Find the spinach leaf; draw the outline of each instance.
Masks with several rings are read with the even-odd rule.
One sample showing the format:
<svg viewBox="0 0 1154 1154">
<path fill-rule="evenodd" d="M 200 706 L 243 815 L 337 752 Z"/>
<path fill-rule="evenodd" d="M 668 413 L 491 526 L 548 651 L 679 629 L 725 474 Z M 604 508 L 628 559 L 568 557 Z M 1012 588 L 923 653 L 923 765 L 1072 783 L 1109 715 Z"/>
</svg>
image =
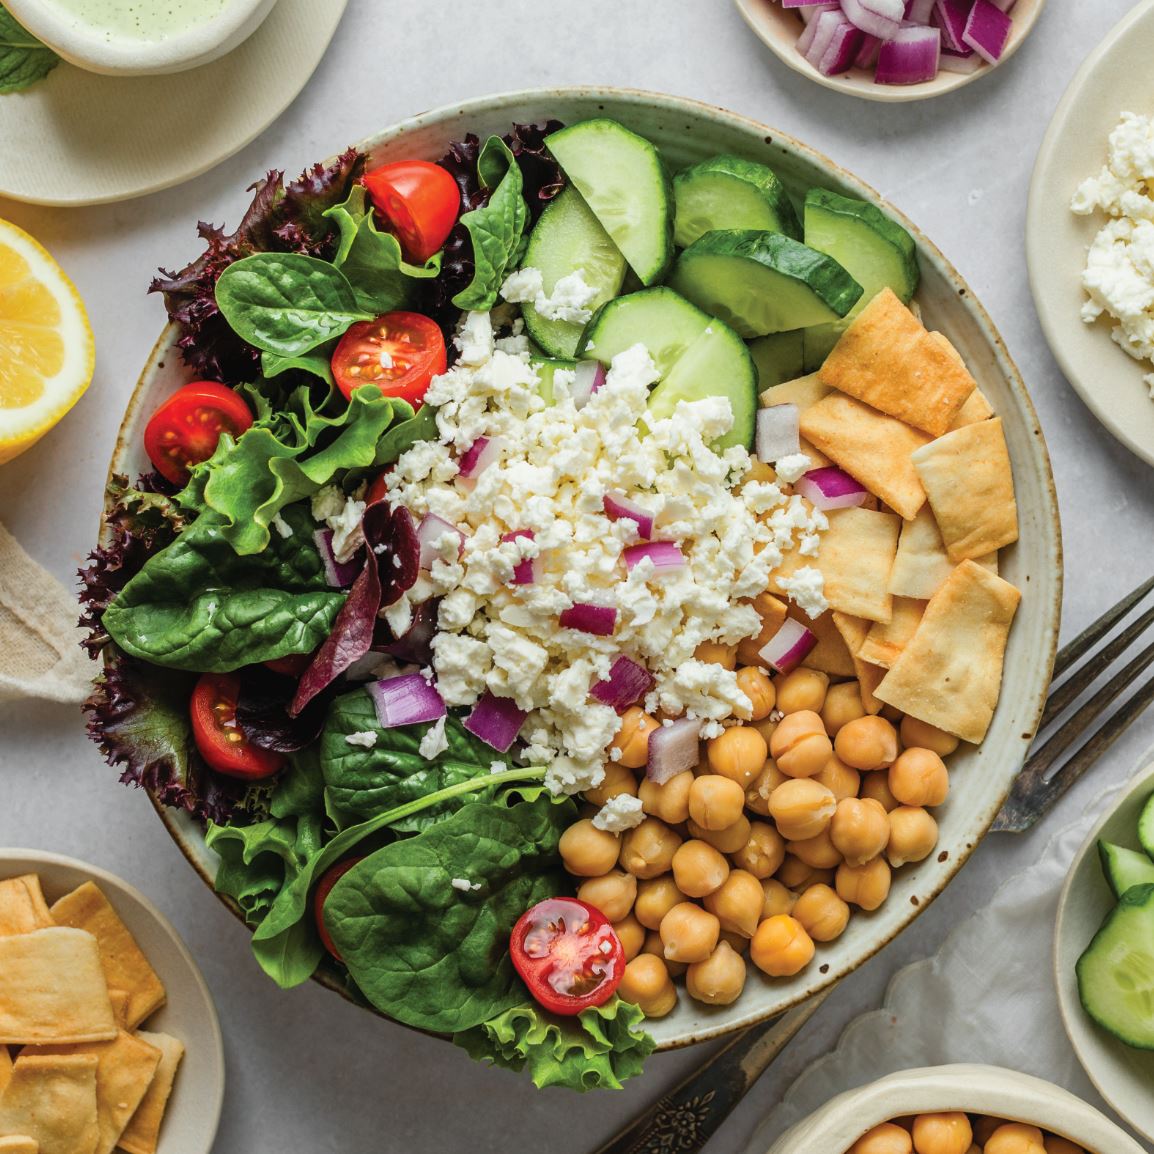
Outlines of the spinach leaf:
<svg viewBox="0 0 1154 1154">
<path fill-rule="evenodd" d="M 519 1005 L 526 995 L 509 957 L 508 938 L 517 919 L 533 904 L 557 893 L 567 884 L 557 851 L 560 837 L 577 812 L 571 801 L 556 804 L 545 795 L 516 805 L 476 804 L 465 807 L 412 838 L 400 840 L 375 851 L 341 878 L 325 903 L 326 926 L 359 989 L 376 1008 L 407 1025 L 439 1032 L 465 1031 Z M 453 878 L 465 878 L 481 887 L 466 894 L 453 887 Z"/>
<path fill-rule="evenodd" d="M 24 89 L 46 76 L 61 61 L 58 55 L 20 25 L 4 6 L 0 4 L 0 94 L 10 93 Z"/>
<path fill-rule="evenodd" d="M 354 322 L 373 319 L 376 314 L 361 307 L 347 277 L 330 263 L 314 257 L 291 253 L 258 253 L 228 265 L 216 283 L 215 297 L 218 308 L 236 334 L 261 351 L 288 357 L 301 355 L 343 334 Z"/>
<path fill-rule="evenodd" d="M 167 547 L 153 556 L 125 586 L 104 613 L 104 627 L 126 653 L 165 667 L 200 672 L 222 672 L 292 654 L 312 652 L 326 638 L 346 595 L 329 587 L 312 535 L 313 523 L 306 508 L 297 505 L 284 511 L 292 536 L 277 536 L 259 557 L 239 556 L 211 517 L 199 518 Z"/>
<path fill-rule="evenodd" d="M 529 214 L 523 195 L 523 177 L 512 152 L 502 139 L 493 135 L 486 143 L 478 159 L 477 167 L 484 186 L 496 188 L 487 204 L 463 215 L 459 221 L 467 230 L 472 241 L 475 269 L 471 283 L 453 297 L 453 304 L 462 309 L 480 311 L 491 309 L 496 302 L 499 288 L 520 258 Z"/>
<path fill-rule="evenodd" d="M 261 353 L 261 371 L 264 378 L 271 379 L 289 370 L 298 370 L 310 373 L 322 379 L 332 388 L 334 383 L 331 367 L 332 347 L 325 345 L 306 353 L 289 357 L 267 352 Z"/>
</svg>

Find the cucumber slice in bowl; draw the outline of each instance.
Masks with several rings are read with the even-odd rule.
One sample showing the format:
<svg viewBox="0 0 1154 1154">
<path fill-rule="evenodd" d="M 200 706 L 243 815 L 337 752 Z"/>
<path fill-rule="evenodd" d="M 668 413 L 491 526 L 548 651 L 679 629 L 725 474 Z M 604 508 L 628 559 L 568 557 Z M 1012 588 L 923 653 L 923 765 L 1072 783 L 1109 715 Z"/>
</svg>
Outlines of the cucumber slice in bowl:
<svg viewBox="0 0 1154 1154">
<path fill-rule="evenodd" d="M 652 143 L 613 120 L 601 118 L 581 122 L 546 137 L 545 144 L 644 285 L 652 285 L 665 277 L 673 257 L 673 196 L 671 182 L 660 153 Z"/>
<path fill-rule="evenodd" d="M 1149 857 L 1154 861 L 1154 795 L 1152 795 L 1144 807 L 1138 821 L 1138 836 L 1140 845 Z"/>
<path fill-rule="evenodd" d="M 654 287 L 616 298 L 603 306 L 587 325 L 577 349 L 577 357 L 598 360 L 608 366 L 615 356 L 638 343 L 644 344 L 663 378 L 677 361 L 714 319 L 667 287 Z"/>
<path fill-rule="evenodd" d="M 793 330 L 761 337 L 749 343 L 749 350 L 757 368 L 759 381 L 758 385 L 759 391 L 799 378 L 805 374 L 804 355 L 804 344 L 805 330 Z"/>
<path fill-rule="evenodd" d="M 674 241 L 678 247 L 686 248 L 707 232 L 722 229 L 752 229 L 782 233 L 798 240 L 802 239 L 801 225 L 783 184 L 774 172 L 766 166 L 732 156 L 719 156 L 689 167 L 673 179 L 676 211 Z"/>
<path fill-rule="evenodd" d="M 1105 877 L 1116 897 L 1121 898 L 1131 889 L 1140 885 L 1154 884 L 1154 862 L 1146 854 L 1110 843 L 1104 840 L 1098 840 L 1098 850 Z"/>
<path fill-rule="evenodd" d="M 756 337 L 836 321 L 848 314 L 862 294 L 862 288 L 836 260 L 782 234 L 753 230 L 718 230 L 704 235 L 680 255 L 670 282 L 671 287 L 745 337 Z"/>
</svg>

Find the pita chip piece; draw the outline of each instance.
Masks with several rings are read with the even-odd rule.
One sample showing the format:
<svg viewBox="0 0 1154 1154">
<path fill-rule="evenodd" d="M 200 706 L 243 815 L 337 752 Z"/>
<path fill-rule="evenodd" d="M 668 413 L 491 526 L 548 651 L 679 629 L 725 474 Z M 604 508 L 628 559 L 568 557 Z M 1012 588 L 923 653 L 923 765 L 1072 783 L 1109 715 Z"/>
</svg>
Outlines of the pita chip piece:
<svg viewBox="0 0 1154 1154">
<path fill-rule="evenodd" d="M 38 1142 L 38 1154 L 96 1154 L 99 1135 L 97 1120 L 96 1077 L 97 1060 L 90 1055 L 22 1056 L 15 1063 L 12 1079 L 0 1102 L 0 1133 L 26 1136 Z"/>
<path fill-rule="evenodd" d="M 31 874 L 0 880 L 0 936 L 28 933 L 54 924 L 37 875 Z"/>
<path fill-rule="evenodd" d="M 988 400 L 979 388 L 975 388 L 960 410 L 951 428 L 955 429 L 990 419 L 994 415 L 994 411 Z"/>
<path fill-rule="evenodd" d="M 39 1154 L 40 1147 L 37 1140 L 25 1135 L 8 1135 L 0 1137 L 0 1154 Z"/>
<path fill-rule="evenodd" d="M 888 287 L 874 297 L 845 332 L 820 369 L 820 380 L 824 383 L 936 437 L 947 432 L 976 383 L 964 366 L 931 334 Z"/>
<path fill-rule="evenodd" d="M 830 388 L 822 383 L 816 373 L 768 388 L 760 394 L 760 406 L 765 408 L 788 403 L 795 404 L 802 415 L 810 408 L 831 392 Z M 827 466 L 832 462 L 802 435 L 799 450 L 811 458 L 813 468 Z"/>
<path fill-rule="evenodd" d="M 784 622 L 787 615 L 787 607 L 785 602 L 769 593 L 762 593 L 752 599 L 751 604 L 758 613 L 762 623 L 762 628 L 757 636 L 745 639 L 737 645 L 737 660 L 743 665 L 750 665 L 768 668 L 768 663 L 760 656 L 760 651 L 778 631 Z"/>
<path fill-rule="evenodd" d="M 895 597 L 893 604 L 893 615 L 889 624 L 873 623 L 857 654 L 862 660 L 889 670 L 913 637 L 925 611 L 926 601 Z"/>
<path fill-rule="evenodd" d="M 1010 460 L 1000 417 L 956 429 L 914 452 L 913 461 L 926 492 L 950 560 L 955 563 L 987 555 L 1018 539 L 1018 520 Z"/>
<path fill-rule="evenodd" d="M 69 1043 L 110 1040 L 118 1033 L 95 937 L 85 931 L 68 927 L 51 927 L 20 935 L 0 938 L 0 1044 Z"/>
<path fill-rule="evenodd" d="M 835 677 L 853 677 L 856 670 L 853 658 L 833 620 L 833 614 L 827 611 L 812 620 L 796 606 L 790 605 L 790 615 L 807 627 L 817 637 L 817 643 L 802 663 L 805 667 L 818 670 Z"/>
<path fill-rule="evenodd" d="M 926 501 L 925 491 L 913 465 L 912 452 L 931 442 L 929 436 L 896 419 L 841 393 L 832 393 L 802 414 L 801 432 L 819 451 L 907 520 L 913 518 Z"/>
<path fill-rule="evenodd" d="M 165 1034 L 140 1031 L 137 1036 L 158 1050 L 161 1056 L 155 1075 L 143 1099 L 119 1139 L 119 1147 L 128 1154 L 156 1154 L 162 1122 L 173 1087 L 178 1067 L 186 1050 L 179 1040 Z"/>
<path fill-rule="evenodd" d="M 863 706 L 867 714 L 878 714 L 884 704 L 877 699 L 874 692 L 887 671 L 862 660 L 857 654 L 863 644 L 873 623 L 867 620 L 835 611 L 831 616 L 851 655 L 859 686 L 859 691 Z"/>
<path fill-rule="evenodd" d="M 958 566 L 928 604 L 917 631 L 876 690 L 877 698 L 901 711 L 975 744 L 983 741 L 999 697 L 1006 641 L 1021 596 L 1017 588 L 968 559 Z"/>
<path fill-rule="evenodd" d="M 93 882 L 86 882 L 53 904 L 50 911 L 58 924 L 84 929 L 93 934 L 99 944 L 100 956 L 109 988 L 126 991 L 130 997 L 125 1025 L 132 1030 L 163 1005 L 166 997 L 165 988 L 129 930 L 98 887 Z"/>
<path fill-rule="evenodd" d="M 0 1096 L 1 1098 L 11 1078 L 13 1066 L 12 1058 L 8 1047 L 4 1045 L 0 1045 Z"/>
</svg>

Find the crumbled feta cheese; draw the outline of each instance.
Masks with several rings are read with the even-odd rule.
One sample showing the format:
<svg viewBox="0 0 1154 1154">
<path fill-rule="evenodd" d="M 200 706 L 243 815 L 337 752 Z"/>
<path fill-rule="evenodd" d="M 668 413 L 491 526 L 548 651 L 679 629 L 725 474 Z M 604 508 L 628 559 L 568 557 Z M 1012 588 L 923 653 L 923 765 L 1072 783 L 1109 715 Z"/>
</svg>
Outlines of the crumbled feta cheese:
<svg viewBox="0 0 1154 1154">
<path fill-rule="evenodd" d="M 293 535 L 293 529 L 283 517 L 280 513 L 277 513 L 271 521 L 271 526 L 282 539 L 290 539 Z"/>
<path fill-rule="evenodd" d="M 606 802 L 592 820 L 594 828 L 613 833 L 622 833 L 639 825 L 646 819 L 640 798 L 626 794 L 619 794 Z"/>
<path fill-rule="evenodd" d="M 773 467 L 779 479 L 789 484 L 796 482 L 803 475 L 812 468 L 813 462 L 806 454 L 800 452 L 782 458 L 774 463 Z"/>
<path fill-rule="evenodd" d="M 542 270 L 531 267 L 525 267 L 511 274 L 500 287 L 501 296 L 509 303 L 530 303 L 544 319 L 565 321 L 576 324 L 585 324 L 591 317 L 590 305 L 597 295 L 597 290 L 585 282 L 582 268 L 557 280 L 551 294 L 545 293 Z"/>
<path fill-rule="evenodd" d="M 345 739 L 346 743 L 352 746 L 368 749 L 375 747 L 378 739 L 378 734 L 373 731 L 360 731 L 346 735 Z"/>
<path fill-rule="evenodd" d="M 331 544 L 334 559 L 341 564 L 348 562 L 364 542 L 361 521 L 365 508 L 365 502 L 354 495 L 347 496 L 337 485 L 325 485 L 311 498 L 311 511 L 314 519 L 326 525 L 333 533 Z"/>
<path fill-rule="evenodd" d="M 498 761 L 494 761 L 490 763 L 490 773 L 493 774 L 508 772 L 509 767 L 506 763 Z"/>
<path fill-rule="evenodd" d="M 453 889 L 463 892 L 474 892 L 479 891 L 482 887 L 481 883 L 475 883 L 465 878 L 453 878 L 450 883 Z"/>
<path fill-rule="evenodd" d="M 398 599 L 378 612 L 378 616 L 386 621 L 394 637 L 398 639 L 404 636 L 412 626 L 413 620 L 413 610 L 412 603 L 407 593 L 402 593 Z"/>
<path fill-rule="evenodd" d="M 824 580 L 820 571 L 813 567 L 807 566 L 798 569 L 792 577 L 783 577 L 778 579 L 779 586 L 811 619 L 815 619 L 830 608 L 824 594 Z"/>
<path fill-rule="evenodd" d="M 424 734 L 419 744 L 418 751 L 423 758 L 432 761 L 448 749 L 448 743 L 445 731 L 447 719 L 447 715 L 437 720 Z"/>
</svg>

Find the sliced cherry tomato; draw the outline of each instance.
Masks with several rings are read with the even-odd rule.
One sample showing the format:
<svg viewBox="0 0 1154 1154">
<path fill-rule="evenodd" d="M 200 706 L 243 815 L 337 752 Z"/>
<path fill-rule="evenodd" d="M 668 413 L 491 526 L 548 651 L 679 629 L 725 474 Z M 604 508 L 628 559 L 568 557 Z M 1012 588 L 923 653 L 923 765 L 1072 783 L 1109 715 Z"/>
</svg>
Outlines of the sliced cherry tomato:
<svg viewBox="0 0 1154 1154">
<path fill-rule="evenodd" d="M 539 902 L 518 919 L 511 936 L 510 949 L 513 963 L 535 1000 L 548 1010 L 561 1015 L 575 1015 L 587 1008 L 605 1003 L 616 991 L 625 969 L 624 949 L 609 920 L 595 907 L 574 898 L 555 898 Z"/>
<path fill-rule="evenodd" d="M 366 504 L 371 505 L 383 500 L 388 492 L 386 480 L 392 469 L 392 465 L 377 474 L 371 483 L 366 495 Z"/>
<path fill-rule="evenodd" d="M 239 678 L 232 673 L 218 674 L 205 673 L 201 676 L 194 688 L 190 703 L 190 711 L 194 740 L 201 755 L 211 768 L 222 774 L 244 780 L 255 780 L 265 778 L 277 772 L 285 761 L 282 754 L 260 748 L 247 739 L 236 721 L 236 709 L 240 686 Z"/>
<path fill-rule="evenodd" d="M 237 438 L 253 424 L 252 414 L 243 399 L 230 388 L 214 382 L 200 381 L 184 386 L 157 409 L 149 420 L 144 433 L 145 449 L 154 467 L 169 481 L 181 487 L 188 483 L 190 467 L 210 458 L 216 450 L 220 436 L 224 431 Z"/>
<path fill-rule="evenodd" d="M 366 172 L 363 181 L 375 207 L 389 222 L 410 258 L 416 263 L 424 263 L 443 246 L 457 219 L 461 205 L 459 189 L 453 177 L 436 163 L 414 160 L 386 164 Z"/>
<path fill-rule="evenodd" d="M 311 664 L 314 657 L 313 653 L 297 653 L 264 662 L 265 667 L 276 673 L 295 678 L 299 678 Z"/>
<path fill-rule="evenodd" d="M 325 925 L 323 914 L 324 905 L 331 891 L 340 878 L 362 860 L 361 855 L 338 862 L 323 875 L 316 889 L 313 901 L 314 916 L 320 938 L 326 950 L 338 961 L 343 960 L 335 946 Z"/>
<path fill-rule="evenodd" d="M 331 363 L 335 381 L 343 394 L 348 398 L 357 387 L 368 384 L 376 385 L 384 394 L 401 398 L 415 406 L 419 406 L 433 376 L 444 373 L 446 368 L 446 349 L 443 335 L 438 325 L 429 317 L 409 312 L 392 312 L 371 321 L 356 323 L 348 329 L 335 349 Z"/>
</svg>

